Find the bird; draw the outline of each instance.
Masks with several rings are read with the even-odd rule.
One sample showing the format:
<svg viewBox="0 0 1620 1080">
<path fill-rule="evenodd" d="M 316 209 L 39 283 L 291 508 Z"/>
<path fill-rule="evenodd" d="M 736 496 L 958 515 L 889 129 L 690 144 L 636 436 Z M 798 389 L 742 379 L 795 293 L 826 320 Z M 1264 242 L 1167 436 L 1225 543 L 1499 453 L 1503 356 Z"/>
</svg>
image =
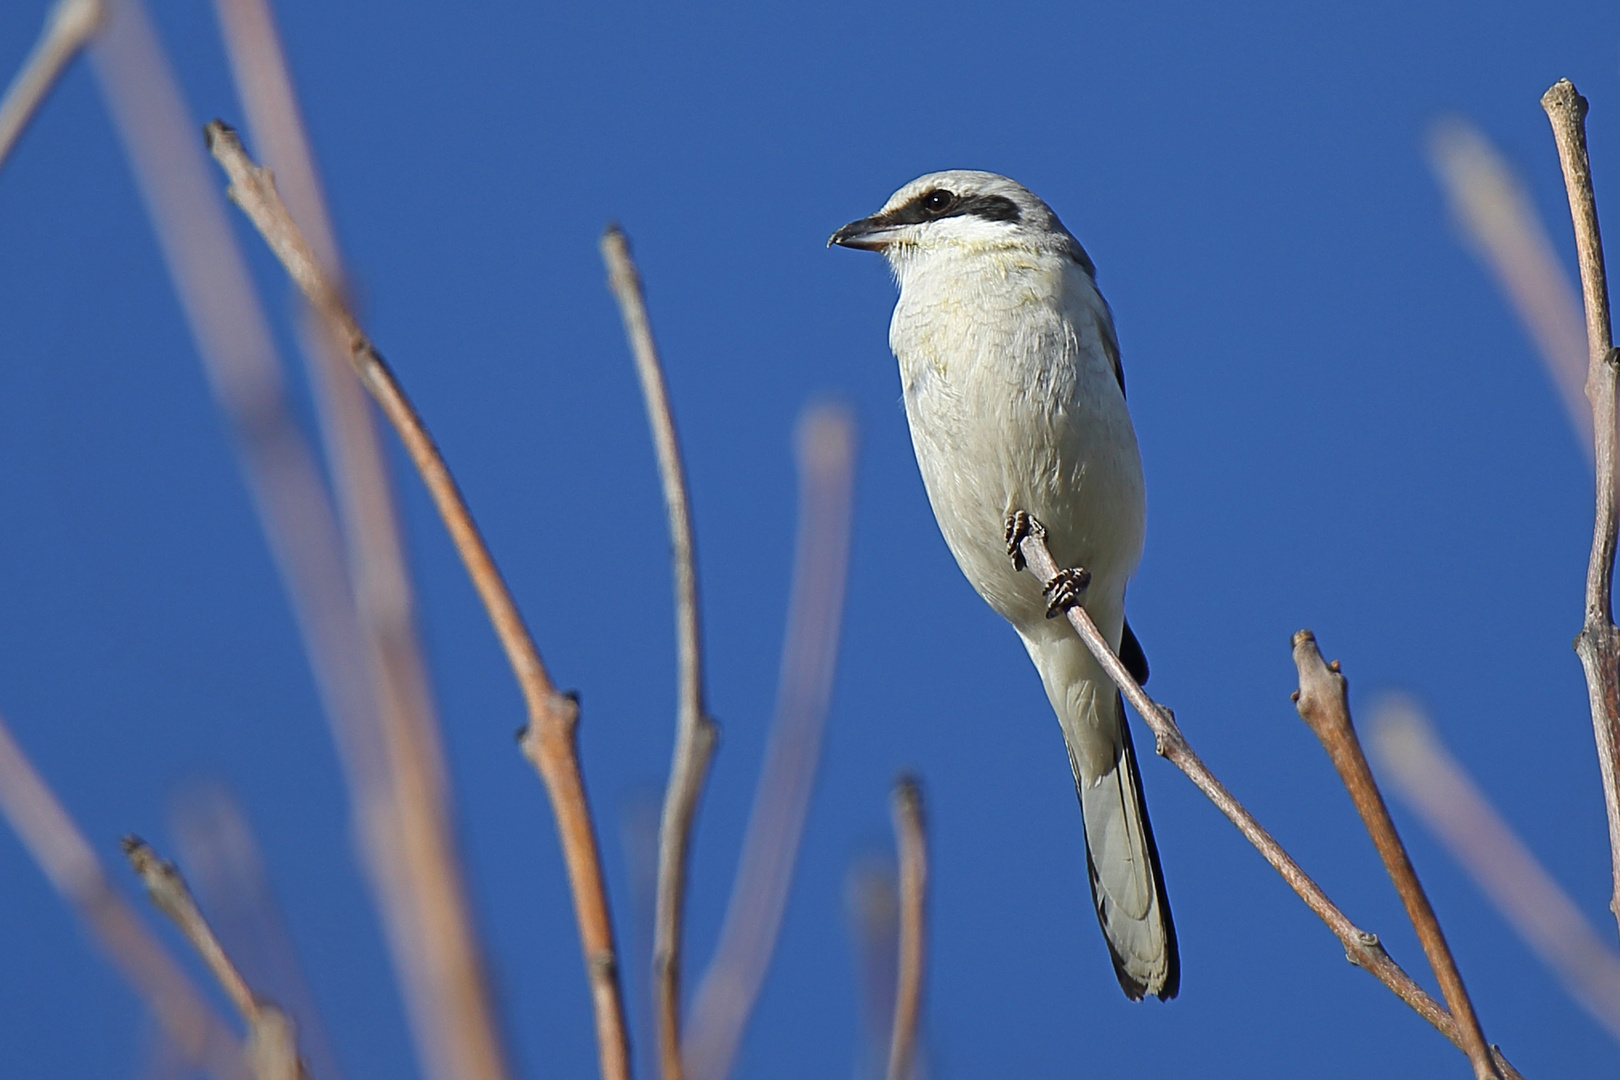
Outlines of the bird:
<svg viewBox="0 0 1620 1080">
<path fill-rule="evenodd" d="M 1147 681 L 1147 658 L 1124 616 L 1126 586 L 1140 559 L 1145 529 L 1144 483 L 1112 315 L 1096 284 L 1096 265 L 1046 202 L 1004 175 L 953 169 L 924 175 L 901 188 L 875 213 L 838 228 L 827 244 L 883 254 L 900 290 L 889 330 L 916 459 L 941 533 L 964 575 L 989 605 L 1013 625 L 1037 669 L 1063 734 L 1079 801 L 1091 894 L 1119 983 L 1128 998 L 1173 998 L 1180 988 L 1179 950 L 1137 761 L 1118 690 L 1065 618 L 1052 618 L 1076 597 L 1138 682 Z M 1021 533 L 1041 528 L 1057 565 L 1076 568 L 1046 584 L 1021 571 Z"/>
</svg>

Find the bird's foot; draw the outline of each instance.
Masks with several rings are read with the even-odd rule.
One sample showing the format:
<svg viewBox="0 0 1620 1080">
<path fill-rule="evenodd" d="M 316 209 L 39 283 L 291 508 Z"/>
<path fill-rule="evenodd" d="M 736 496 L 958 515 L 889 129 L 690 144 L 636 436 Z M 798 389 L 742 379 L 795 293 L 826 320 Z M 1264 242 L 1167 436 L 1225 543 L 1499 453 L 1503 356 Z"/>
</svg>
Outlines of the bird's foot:
<svg viewBox="0 0 1620 1080">
<path fill-rule="evenodd" d="M 1091 573 L 1083 567 L 1060 569 L 1055 576 L 1043 585 L 1043 594 L 1048 598 L 1047 619 L 1058 617 L 1080 602 L 1081 597 L 1091 580 Z"/>
<path fill-rule="evenodd" d="M 1020 545 L 1024 539 L 1030 537 L 1044 540 L 1046 534 L 1044 528 L 1039 521 L 1025 511 L 1018 510 L 1008 514 L 1005 520 L 1005 529 L 1006 551 L 1016 572 L 1026 568 L 1026 562 Z"/>
</svg>

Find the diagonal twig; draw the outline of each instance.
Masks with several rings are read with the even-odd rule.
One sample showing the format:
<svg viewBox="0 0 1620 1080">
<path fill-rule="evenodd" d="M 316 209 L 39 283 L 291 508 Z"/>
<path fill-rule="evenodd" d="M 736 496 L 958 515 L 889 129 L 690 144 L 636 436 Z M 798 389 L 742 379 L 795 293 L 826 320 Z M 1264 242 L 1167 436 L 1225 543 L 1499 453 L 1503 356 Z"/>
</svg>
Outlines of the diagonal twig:
<svg viewBox="0 0 1620 1080">
<path fill-rule="evenodd" d="M 1620 530 L 1620 506 L 1617 502 L 1617 418 L 1617 377 L 1620 373 L 1620 354 L 1613 347 L 1604 261 L 1585 137 L 1587 102 L 1565 78 L 1546 91 L 1541 101 L 1551 124 L 1560 159 L 1574 228 L 1586 319 L 1588 350 L 1586 395 L 1591 405 L 1595 444 L 1596 479 L 1594 533 L 1586 578 L 1584 622 L 1574 645 L 1585 673 L 1604 794 L 1610 843 L 1613 886 L 1610 907 L 1620 923 L 1620 633 L 1612 618 L 1612 588 L 1617 534 Z"/>
<path fill-rule="evenodd" d="M 853 486 L 854 432 L 852 416 L 835 405 L 808 409 L 797 432 L 800 498 L 794 572 L 776 709 L 718 945 L 698 988 L 685 1038 L 685 1069 L 692 1080 L 723 1080 L 730 1070 L 766 974 L 781 926 L 815 778 L 837 656 L 847 571 Z"/>
<path fill-rule="evenodd" d="M 899 944 L 897 988 L 886 1080 L 911 1080 L 915 1073 L 926 961 L 926 904 L 928 873 L 926 822 L 920 785 L 914 777 L 906 776 L 899 781 L 893 795 L 893 814 L 899 854 Z"/>
<path fill-rule="evenodd" d="M 1497 1080 L 1498 1074 L 1477 1017 L 1435 913 L 1393 823 L 1355 731 L 1348 706 L 1348 684 L 1338 662 L 1325 663 L 1311 631 L 1301 630 L 1293 636 L 1293 654 L 1299 676 L 1299 688 L 1293 696 L 1299 714 L 1321 742 L 1352 800 L 1394 884 L 1442 990 L 1478 1080 Z"/>
<path fill-rule="evenodd" d="M 456 484 L 419 415 L 353 315 L 279 197 L 269 173 L 252 163 L 231 127 L 215 120 L 206 127 L 210 150 L 231 180 L 230 195 L 249 217 L 310 303 L 333 326 L 358 377 L 388 418 L 419 471 L 482 600 L 524 696 L 529 718 L 520 746 L 544 780 L 555 814 L 570 880 L 593 999 L 602 1073 L 609 1080 L 628 1078 L 629 1055 L 611 923 L 598 849 L 577 754 L 578 705 L 574 698 L 557 690 Z"/>
<path fill-rule="evenodd" d="M 1492 806 L 1462 766 L 1446 749 L 1416 703 L 1403 697 L 1384 701 L 1374 717 L 1373 745 L 1396 790 L 1440 839 L 1513 927 L 1561 982 L 1574 1000 L 1616 1038 L 1620 1040 L 1620 955 L 1596 933 L 1570 898 Z"/>
<path fill-rule="evenodd" d="M 1465 1044 L 1456 1020 L 1389 957 L 1376 936 L 1358 928 L 1198 758 L 1183 735 L 1170 710 L 1151 699 L 1129 673 L 1083 607 L 1075 604 L 1065 613 L 1077 634 L 1156 737 L 1156 751 L 1181 770 L 1219 809 L 1339 939 L 1346 951 L 1347 959 L 1379 980 L 1461 1050 Z M 1028 568 L 1042 583 L 1053 579 L 1059 570 L 1039 530 L 1033 530 L 1019 545 Z M 1495 1065 L 1507 1080 L 1516 1080 L 1521 1075 L 1492 1047 Z"/>
<path fill-rule="evenodd" d="M 215 977 L 249 1029 L 248 1056 L 256 1080 L 308 1080 L 299 1056 L 291 1022 L 277 1005 L 255 995 L 202 914 L 184 878 L 174 864 L 161 858 L 149 845 L 131 834 L 123 839 L 122 848 L 155 905 L 172 920 Z"/>
<path fill-rule="evenodd" d="M 659 1058 L 663 1080 L 681 1080 L 680 991 L 683 947 L 682 932 L 690 836 L 718 732 L 705 707 L 699 598 L 689 496 L 671 409 L 638 275 L 623 231 L 610 224 L 599 243 L 636 364 L 655 445 L 670 528 L 675 589 L 679 679 L 677 727 L 673 759 L 660 823 L 654 933 L 654 970 Z"/>
<path fill-rule="evenodd" d="M 162 1029 L 187 1062 L 212 1074 L 218 1080 L 239 1080 L 246 1075 L 242 1046 L 124 899 L 112 889 L 99 862 L 81 832 L 15 740 L 0 717 L 0 810 L 58 893 L 74 907 L 118 969 L 152 1011 Z"/>
<path fill-rule="evenodd" d="M 40 37 L 0 102 L 0 168 L 4 163 L 39 107 L 70 62 L 93 37 L 102 23 L 105 13 L 104 0 L 58 0 L 49 11 Z"/>
</svg>

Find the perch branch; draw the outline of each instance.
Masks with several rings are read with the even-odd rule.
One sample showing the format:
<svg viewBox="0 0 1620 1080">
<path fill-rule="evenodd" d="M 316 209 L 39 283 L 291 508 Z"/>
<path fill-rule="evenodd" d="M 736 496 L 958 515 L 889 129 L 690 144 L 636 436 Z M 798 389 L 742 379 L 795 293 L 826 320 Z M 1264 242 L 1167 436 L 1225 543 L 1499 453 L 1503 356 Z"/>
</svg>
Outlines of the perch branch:
<svg viewBox="0 0 1620 1080">
<path fill-rule="evenodd" d="M 578 702 L 555 688 L 516 606 L 436 445 L 394 376 L 361 328 L 278 196 L 269 172 L 253 164 L 230 126 L 216 120 L 206 127 L 210 149 L 231 181 L 230 195 L 249 217 L 316 311 L 334 328 L 362 385 L 371 393 L 401 439 L 423 479 L 482 600 L 524 696 L 529 720 L 520 740 L 523 751 L 544 780 L 554 810 L 571 885 L 595 1010 L 601 1069 L 606 1080 L 626 1080 L 629 1075 L 629 1053 L 611 924 L 597 843 L 577 754 Z"/>
<path fill-rule="evenodd" d="M 1313 634 L 1303 629 L 1293 636 L 1293 654 L 1299 676 L 1299 690 L 1292 695 L 1300 716 L 1321 741 L 1352 800 L 1396 888 L 1458 1026 L 1462 1042 L 1478 1080 L 1497 1080 L 1497 1073 L 1475 1011 L 1436 916 L 1390 816 L 1386 804 L 1372 774 L 1350 716 L 1347 681 L 1338 662 L 1324 663 Z"/>
<path fill-rule="evenodd" d="M 718 731 L 705 706 L 699 597 L 689 496 L 673 416 L 639 278 L 624 232 L 610 224 L 599 243 L 637 369 L 655 445 L 669 524 L 674 572 L 679 678 L 677 727 L 673 759 L 661 817 L 654 927 L 654 970 L 659 1058 L 663 1080 L 681 1080 L 680 1010 L 683 913 L 691 832 Z"/>
<path fill-rule="evenodd" d="M 902 777 L 893 793 L 893 812 L 899 855 L 899 943 L 897 988 L 887 1072 L 887 1080 L 912 1080 L 915 1070 L 926 959 L 926 900 L 928 869 L 926 826 L 921 788 L 914 777 Z"/>
<path fill-rule="evenodd" d="M 238 1080 L 244 1076 L 243 1047 L 122 897 L 112 889 L 95 855 L 72 819 L 13 738 L 5 722 L 0 717 L 0 809 L 24 845 L 59 894 L 70 903 L 99 940 L 101 946 L 155 1016 L 164 1033 L 189 1063 L 212 1074 L 218 1080 Z"/>
<path fill-rule="evenodd" d="M 70 62 L 98 31 L 105 15 L 104 0 L 59 0 L 49 12 L 39 39 L 0 101 L 0 168 L 3 164 L 37 110 Z"/>
<path fill-rule="evenodd" d="M 1397 791 L 1440 839 L 1513 927 L 1561 982 L 1574 1000 L 1615 1037 L 1620 1040 L 1620 955 L 1600 938 L 1575 905 L 1492 806 L 1458 761 L 1453 758 L 1414 702 L 1396 698 L 1383 704 L 1374 717 L 1373 746 Z"/>
<path fill-rule="evenodd" d="M 854 421 L 842 407 L 820 406 L 805 413 L 798 430 L 799 506 L 794 572 L 775 713 L 716 952 L 700 982 L 685 1035 L 685 1069 L 691 1080 L 721 1080 L 727 1076 L 766 975 L 782 922 L 816 774 L 837 655 L 848 558 L 853 483 Z"/>
<path fill-rule="evenodd" d="M 1612 617 L 1612 585 L 1620 507 L 1617 503 L 1617 375 L 1620 371 L 1620 355 L 1613 347 L 1604 261 L 1586 143 L 1585 122 L 1587 102 L 1565 78 L 1546 91 L 1541 101 L 1551 124 L 1560 159 L 1574 229 L 1586 319 L 1588 350 L 1586 394 L 1592 408 L 1596 470 L 1594 532 L 1586 579 L 1584 624 L 1574 644 L 1585 674 L 1604 795 L 1611 852 L 1612 886 L 1610 908 L 1620 923 L 1620 636 Z"/>
<path fill-rule="evenodd" d="M 125 837 L 121 846 L 156 907 L 170 918 L 203 960 L 244 1021 L 249 1031 L 248 1050 L 249 1062 L 257 1080 L 308 1080 L 299 1059 L 292 1026 L 282 1011 L 272 1003 L 256 997 L 201 912 L 185 880 L 173 863 L 163 859 L 146 843 L 133 835 Z"/>
<path fill-rule="evenodd" d="M 1169 709 L 1153 701 L 1132 678 L 1082 606 L 1074 605 L 1065 613 L 1080 638 L 1154 734 L 1157 752 L 1181 770 L 1219 809 L 1338 938 L 1346 950 L 1346 958 L 1375 977 L 1455 1045 L 1464 1048 L 1463 1036 L 1455 1019 L 1390 958 L 1375 935 L 1357 928 L 1268 832 L 1207 768 L 1190 747 Z M 1041 581 L 1049 581 L 1059 572 L 1043 537 L 1033 533 L 1019 544 L 1028 569 Z M 1493 1048 L 1494 1062 L 1507 1080 L 1516 1080 L 1520 1076 Z"/>
</svg>

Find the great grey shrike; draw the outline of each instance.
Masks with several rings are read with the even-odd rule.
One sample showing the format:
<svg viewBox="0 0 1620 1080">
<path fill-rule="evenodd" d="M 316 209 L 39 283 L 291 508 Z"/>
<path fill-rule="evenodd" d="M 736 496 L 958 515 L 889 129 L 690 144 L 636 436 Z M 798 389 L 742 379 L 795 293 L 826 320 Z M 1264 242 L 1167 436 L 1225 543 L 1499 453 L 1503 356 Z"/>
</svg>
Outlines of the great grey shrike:
<svg viewBox="0 0 1620 1080">
<path fill-rule="evenodd" d="M 1120 694 L 1064 618 L 1052 618 L 1042 584 L 1016 568 L 1015 513 L 1023 510 L 1043 526 L 1057 565 L 1090 571 L 1082 605 L 1139 681 L 1146 681 L 1146 660 L 1123 615 L 1127 582 L 1140 557 L 1144 531 L 1144 486 L 1111 314 L 1095 283 L 1095 265 L 1045 202 L 1007 177 L 979 171 L 946 171 L 923 176 L 897 191 L 877 213 L 839 228 L 829 243 L 883 253 L 901 289 L 888 337 L 900 369 L 904 402 L 918 464 L 939 526 L 961 569 L 983 598 L 1015 627 L 1039 673 L 1062 730 L 1081 804 L 1091 893 L 1120 984 L 1129 998 L 1173 997 L 1180 981 L 1177 942 Z"/>
</svg>

